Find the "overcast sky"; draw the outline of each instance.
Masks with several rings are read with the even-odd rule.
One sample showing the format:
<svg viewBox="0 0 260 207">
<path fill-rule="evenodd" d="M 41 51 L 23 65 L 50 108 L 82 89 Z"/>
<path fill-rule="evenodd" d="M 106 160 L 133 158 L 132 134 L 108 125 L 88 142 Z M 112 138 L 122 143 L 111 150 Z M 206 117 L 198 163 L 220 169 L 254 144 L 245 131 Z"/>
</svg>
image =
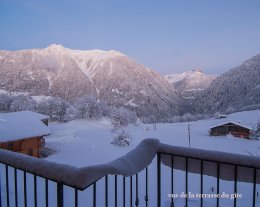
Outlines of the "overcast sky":
<svg viewBox="0 0 260 207">
<path fill-rule="evenodd" d="M 126 0 L 26 0 L 0 0 L 0 49 L 9 50 L 15 50 L 29 48 L 42 48 L 54 43 L 73 49 L 92 49 L 117 50 L 145 65 L 163 74 L 175 73 L 199 68 L 210 74 L 219 74 L 239 65 L 245 60 L 260 53 L 260 0 L 254 0 Z"/>
</svg>

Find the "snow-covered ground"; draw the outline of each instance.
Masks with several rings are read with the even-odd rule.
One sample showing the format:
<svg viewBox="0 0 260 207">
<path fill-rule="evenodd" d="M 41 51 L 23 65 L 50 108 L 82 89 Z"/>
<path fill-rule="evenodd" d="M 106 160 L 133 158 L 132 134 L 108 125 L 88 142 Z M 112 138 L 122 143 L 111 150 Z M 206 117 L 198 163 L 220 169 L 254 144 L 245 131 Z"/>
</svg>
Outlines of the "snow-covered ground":
<svg viewBox="0 0 260 207">
<path fill-rule="evenodd" d="M 235 121 L 252 128 L 256 126 L 260 114 L 260 110 L 253 111 L 241 112 L 228 115 L 228 117 L 223 119 L 213 119 L 179 123 L 167 124 L 156 124 L 156 131 L 152 125 L 141 124 L 134 126 L 129 126 L 127 129 L 133 139 L 129 147 L 120 147 L 110 144 L 113 138 L 113 134 L 110 132 L 112 127 L 109 120 L 105 119 L 96 121 L 78 120 L 65 123 L 51 123 L 50 127 L 52 134 L 46 138 L 46 146 L 56 150 L 58 152 L 45 159 L 47 159 L 55 162 L 64 163 L 81 167 L 95 164 L 93 165 L 109 162 L 125 154 L 134 148 L 145 138 L 157 138 L 162 143 L 178 146 L 189 146 L 188 129 L 188 125 L 190 125 L 191 140 L 190 144 L 192 148 L 196 148 L 221 151 L 256 156 L 260 156 L 260 141 L 256 140 L 250 140 L 238 138 L 234 138 L 233 136 L 220 136 L 216 137 L 208 135 L 210 127 L 228 121 Z"/>
<path fill-rule="evenodd" d="M 140 124 L 135 126 L 129 126 L 128 130 L 132 137 L 132 141 L 129 147 L 120 147 L 110 144 L 113 138 L 111 131 L 112 126 L 109 120 L 105 119 L 95 121 L 77 120 L 66 123 L 50 123 L 50 129 L 52 134 L 46 137 L 46 146 L 58 152 L 44 159 L 60 163 L 63 163 L 80 167 L 105 163 L 113 160 L 125 154 L 134 148 L 145 138 L 157 138 L 163 143 L 179 146 L 189 146 L 188 137 L 188 124 L 190 125 L 191 135 L 191 147 L 229 152 L 254 156 L 260 156 L 260 141 L 256 140 L 249 140 L 227 136 L 213 137 L 209 136 L 209 128 L 214 125 L 228 121 L 234 121 L 250 127 L 254 127 L 258 121 L 260 110 L 232 114 L 224 119 L 213 119 L 190 122 L 169 124 L 156 124 L 156 131 L 153 125 Z M 157 190 L 156 158 L 149 167 L 149 206 L 156 206 L 157 198 Z M 171 191 L 171 172 L 170 168 L 162 165 L 162 206 L 170 206 L 170 200 L 168 195 Z M 252 206 L 252 201 L 253 185 L 246 183 L 238 183 L 238 193 L 242 194 L 243 198 L 238 200 L 238 206 Z M 185 191 L 185 172 L 174 170 L 174 194 L 180 194 Z M 188 191 L 194 193 L 200 192 L 200 175 L 188 173 Z M 91 187 L 82 192 L 79 191 L 79 206 L 92 206 L 93 192 Z M 216 193 L 216 178 L 204 175 L 203 194 Z M 104 179 L 100 179 L 97 183 L 97 207 L 104 207 L 105 186 Z M 145 206 L 144 195 L 145 197 L 145 173 L 143 170 L 139 175 L 139 191 L 138 195 L 140 203 L 139 207 Z M 41 207 L 45 206 L 44 187 L 44 180 L 41 178 L 37 178 L 37 186 L 38 206 Z M 69 207 L 74 206 L 74 189 L 64 186 L 64 206 Z M 33 176 L 27 173 L 28 203 L 28 207 L 33 207 Z M 23 206 L 23 175 L 20 170 L 18 173 L 18 200 L 19 206 Z M 220 193 L 224 192 L 230 194 L 234 192 L 234 182 L 220 180 Z M 49 206 L 56 206 L 56 186 L 53 182 L 49 181 Z M 114 188 L 115 179 L 112 174 L 108 179 L 109 187 L 109 206 L 114 206 Z M 0 165 L 2 200 L 2 206 L 5 206 L 5 169 L 3 165 Z M 122 206 L 123 191 L 122 176 L 118 176 L 118 206 Z M 130 184 L 130 178 L 126 177 L 126 200 L 127 206 L 129 206 Z M 14 206 L 14 196 L 13 179 L 9 180 L 11 205 Z M 233 206 L 234 199 L 220 199 L 220 206 Z M 200 206 L 200 199 L 196 198 L 190 198 L 188 202 L 191 207 Z M 204 207 L 216 206 L 216 199 L 204 199 Z M 175 201 L 175 206 L 180 207 L 185 206 L 185 199 L 178 197 Z M 133 175 L 133 205 L 135 202 L 135 177 Z M 13 170 L 9 170 L 9 177 L 13 178 Z M 256 199 L 256 206 L 260 205 L 259 196 Z M 257 193 L 260 189 L 260 186 L 256 185 Z"/>
<path fill-rule="evenodd" d="M 120 147 L 110 144 L 113 138 L 110 121 L 105 119 L 97 121 L 88 121 L 78 120 L 63 124 L 57 123 L 50 123 L 52 134 L 46 138 L 46 145 L 51 148 L 57 150 L 57 153 L 45 159 L 56 162 L 74 165 L 79 167 L 104 163 L 111 161 L 125 154 L 134 148 L 145 138 L 157 138 L 163 143 L 179 146 L 189 146 L 188 131 L 188 125 L 190 125 L 191 140 L 190 144 L 192 148 L 196 148 L 221 151 L 254 156 L 260 156 L 260 141 L 256 140 L 249 140 L 227 136 L 210 137 L 209 132 L 210 127 L 222 123 L 229 121 L 239 122 L 249 127 L 254 128 L 259 118 L 260 110 L 230 114 L 226 119 L 213 119 L 179 123 L 167 124 L 157 124 L 154 126 L 151 124 L 141 124 L 134 126 L 129 126 L 127 130 L 132 135 L 132 141 L 129 147 Z M 162 206 L 170 206 L 170 201 L 168 194 L 170 191 L 170 169 L 162 164 Z M 150 166 L 149 173 L 149 203 L 152 207 L 156 205 L 156 158 Z M 243 199 L 238 200 L 239 205 L 252 205 L 252 184 L 244 183 L 238 183 L 238 191 L 243 195 Z M 174 170 L 174 192 L 179 195 L 185 191 L 185 172 Z M 203 193 L 216 193 L 216 178 L 204 176 L 204 188 Z M 200 179 L 199 175 L 189 174 L 189 181 L 188 188 L 190 192 L 195 193 L 200 192 L 199 185 Z M 140 206 L 145 206 L 144 198 L 145 194 L 145 175 L 144 171 L 139 174 L 139 194 Z M 229 181 L 220 181 L 220 193 L 232 194 L 234 183 Z M 98 184 L 98 191 L 101 195 L 98 206 L 103 206 L 104 198 L 102 197 L 104 189 L 104 178 Z M 221 206 L 233 206 L 234 199 L 220 199 Z M 122 203 L 122 177 L 118 182 L 119 193 L 118 198 L 119 205 Z M 112 175 L 109 180 L 110 186 L 110 193 L 109 197 L 114 198 L 113 190 L 114 188 L 114 179 Z M 216 199 L 204 199 L 204 206 L 216 206 Z M 189 206 L 200 206 L 200 199 L 189 198 Z M 185 206 L 185 199 L 178 197 L 175 201 L 175 206 Z M 92 194 L 91 188 L 82 194 L 91 199 Z M 129 178 L 126 178 L 127 194 L 129 194 Z M 108 202 L 112 207 L 114 200 L 112 199 Z M 133 195 L 135 193 L 135 185 L 133 184 Z M 258 197 L 255 204 L 259 205 Z M 71 198 L 69 202 L 73 202 L 73 198 Z M 133 177 L 133 183 L 135 182 L 135 177 Z M 260 189 L 257 184 L 257 191 Z M 127 196 L 128 202 L 129 204 L 129 197 Z M 91 202 L 87 205 L 91 206 Z"/>
</svg>

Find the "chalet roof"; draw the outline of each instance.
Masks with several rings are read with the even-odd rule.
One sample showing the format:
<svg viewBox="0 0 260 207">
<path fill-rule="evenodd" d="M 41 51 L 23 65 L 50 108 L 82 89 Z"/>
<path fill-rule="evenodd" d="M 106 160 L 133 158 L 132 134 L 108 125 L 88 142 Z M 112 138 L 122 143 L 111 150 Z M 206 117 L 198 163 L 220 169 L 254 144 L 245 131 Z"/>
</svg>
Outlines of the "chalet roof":
<svg viewBox="0 0 260 207">
<path fill-rule="evenodd" d="M 0 113 L 0 117 L 3 114 L 3 115 L 8 116 L 21 116 L 29 118 L 34 118 L 39 120 L 48 119 L 49 117 L 49 116 L 39 113 L 31 111 L 18 111 L 16 112 L 4 113 Z"/>
<path fill-rule="evenodd" d="M 250 130 L 254 130 L 250 127 L 237 122 L 231 121 L 226 121 L 226 122 L 213 126 L 210 127 L 210 129 L 218 127 L 225 125 L 230 124 L 236 125 Z"/>
<path fill-rule="evenodd" d="M 49 129 L 41 120 L 49 116 L 47 116 L 33 112 L 27 111 L 23 111 L 19 112 L 5 113 L 0 113 L 0 142 L 6 141 L 10 141 L 15 140 L 27 138 L 38 136 L 41 136 L 50 134 L 50 130 Z"/>
</svg>

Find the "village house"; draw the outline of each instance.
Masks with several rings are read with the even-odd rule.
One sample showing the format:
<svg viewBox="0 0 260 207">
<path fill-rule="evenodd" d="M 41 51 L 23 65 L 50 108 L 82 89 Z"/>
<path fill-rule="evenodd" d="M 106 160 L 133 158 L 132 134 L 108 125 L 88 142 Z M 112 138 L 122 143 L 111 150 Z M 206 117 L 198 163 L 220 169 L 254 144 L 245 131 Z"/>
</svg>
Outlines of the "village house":
<svg viewBox="0 0 260 207">
<path fill-rule="evenodd" d="M 48 123 L 48 116 L 41 114 L 29 111 L 19 111 L 21 112 L 0 113 L 0 149 L 5 149 L 25 154 L 36 157 L 40 157 L 40 149 L 44 146 L 45 142 L 44 140 L 44 136 L 50 134 L 49 128 L 47 127 Z"/>
<path fill-rule="evenodd" d="M 248 139 L 252 130 L 252 128 L 243 125 L 239 123 L 233 122 L 229 121 L 231 122 L 227 122 L 211 127 L 210 130 L 210 135 L 213 136 L 224 136 L 230 134 L 231 134 L 236 137 L 244 138 Z"/>
</svg>

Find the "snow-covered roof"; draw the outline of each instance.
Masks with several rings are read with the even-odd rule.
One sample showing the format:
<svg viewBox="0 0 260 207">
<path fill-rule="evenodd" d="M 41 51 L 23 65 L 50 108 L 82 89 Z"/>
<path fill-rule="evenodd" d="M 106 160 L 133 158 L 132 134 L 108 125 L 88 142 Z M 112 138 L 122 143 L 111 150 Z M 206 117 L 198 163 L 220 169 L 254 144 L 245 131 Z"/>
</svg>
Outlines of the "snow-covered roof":
<svg viewBox="0 0 260 207">
<path fill-rule="evenodd" d="M 35 112 L 31 111 L 18 111 L 16 112 L 4 113 L 0 113 L 0 117 L 5 116 L 5 117 L 8 116 L 9 118 L 9 116 L 13 117 L 11 116 L 15 117 L 20 116 L 24 118 L 24 117 L 29 118 L 41 120 L 50 118 L 49 117 L 49 116 Z"/>
<path fill-rule="evenodd" d="M 237 122 L 231 121 L 226 121 L 226 122 L 212 126 L 211 125 L 210 129 L 221 126 L 228 124 L 232 124 L 240 126 L 244 128 L 246 128 L 250 130 L 254 130 L 250 127 Z"/>
<path fill-rule="evenodd" d="M 20 111 L 22 112 L 4 113 L 0 113 L 0 142 L 9 141 L 27 138 L 38 136 L 41 136 L 50 134 L 50 130 L 49 129 L 41 120 L 42 119 L 48 118 L 48 116 L 47 116 L 33 112 L 27 111 Z"/>
</svg>

